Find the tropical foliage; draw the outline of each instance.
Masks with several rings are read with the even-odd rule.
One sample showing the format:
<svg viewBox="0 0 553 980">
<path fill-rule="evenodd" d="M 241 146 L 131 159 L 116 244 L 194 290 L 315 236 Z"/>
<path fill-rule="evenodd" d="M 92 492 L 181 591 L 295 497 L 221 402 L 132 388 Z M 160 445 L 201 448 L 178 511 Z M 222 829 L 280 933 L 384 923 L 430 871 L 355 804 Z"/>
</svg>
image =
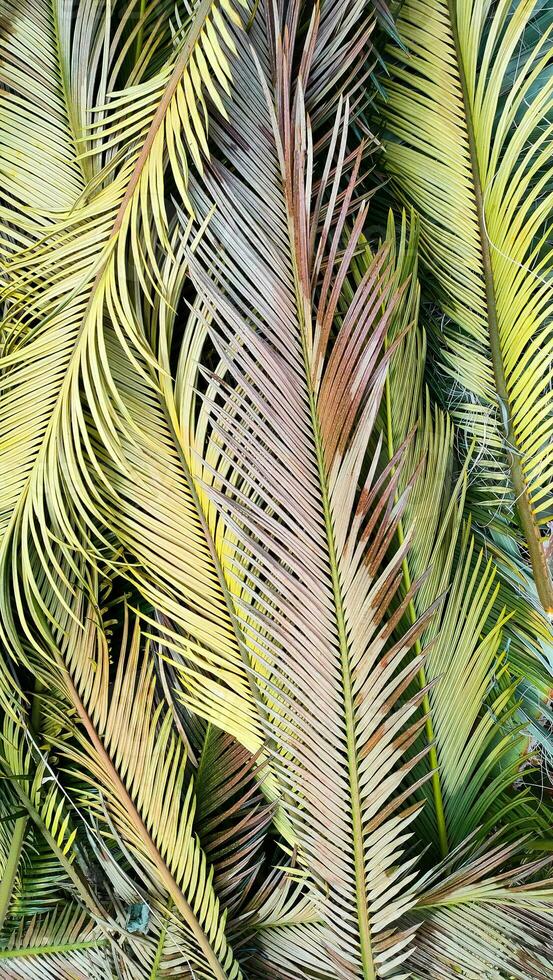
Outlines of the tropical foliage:
<svg viewBox="0 0 553 980">
<path fill-rule="evenodd" d="M 553 16 L 543 0 L 108 0 L 0 0 L 0 238 L 2 316 L 0 338 L 0 976 L 4 980 L 194 980 L 401 980 L 551 980 L 553 958 L 553 876 L 551 872 L 553 404 L 552 386 Z"/>
</svg>

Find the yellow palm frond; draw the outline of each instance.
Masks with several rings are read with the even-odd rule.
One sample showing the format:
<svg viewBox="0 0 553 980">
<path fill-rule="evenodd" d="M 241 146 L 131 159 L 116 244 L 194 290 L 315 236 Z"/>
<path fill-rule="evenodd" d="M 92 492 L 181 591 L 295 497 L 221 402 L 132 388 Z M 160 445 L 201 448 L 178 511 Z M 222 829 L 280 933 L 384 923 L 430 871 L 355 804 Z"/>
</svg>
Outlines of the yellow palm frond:
<svg viewBox="0 0 553 980">
<path fill-rule="evenodd" d="M 551 251 L 547 245 L 553 196 L 550 180 L 553 83 L 549 69 L 549 27 L 537 41 L 526 36 L 542 6 L 534 0 L 503 0 L 492 7 L 482 0 L 408 0 L 402 5 L 397 27 L 406 50 L 395 55 L 384 112 L 389 134 L 385 152 L 386 165 L 402 195 L 420 211 L 423 252 L 428 268 L 435 277 L 446 319 L 441 355 L 449 381 L 454 416 L 470 441 L 476 437 L 481 496 L 489 510 L 515 507 L 543 609 L 553 611 L 553 588 L 541 530 L 548 520 L 553 481 L 553 415 L 551 395 Z"/>
<path fill-rule="evenodd" d="M 2 435 L 11 477 L 3 489 L 1 565 L 5 572 L 4 593 L 3 637 L 11 649 L 22 646 L 16 623 L 22 603 L 30 603 L 35 615 L 18 620 L 28 644 L 52 644 L 52 637 L 72 607 L 83 553 L 90 550 L 91 536 L 104 533 L 86 517 L 69 515 L 66 504 L 90 491 L 85 459 L 88 452 L 90 415 L 101 438 L 113 438 L 110 410 L 112 396 L 125 417 L 123 400 L 115 391 L 106 366 L 106 347 L 116 335 L 136 368 L 132 343 L 149 365 L 154 357 L 141 340 L 128 274 L 130 263 L 135 284 L 149 294 L 154 276 L 151 260 L 155 244 L 167 245 L 164 196 L 164 173 L 169 166 L 186 203 L 187 153 L 201 166 L 197 148 L 206 148 L 206 96 L 219 101 L 218 90 L 227 87 L 230 73 L 227 51 L 234 46 L 230 31 L 239 18 L 230 0 L 201 0 L 179 30 L 162 66 L 151 77 L 146 70 L 99 110 L 87 155 L 103 154 L 102 166 L 66 216 L 48 214 L 47 233 L 33 225 L 29 246 L 15 251 L 7 265 L 5 295 L 7 315 L 3 328 L 7 346 L 0 365 L 2 389 Z M 48 34 L 51 75 L 48 82 L 62 100 L 61 68 L 54 58 L 55 23 Z M 68 105 L 59 125 L 63 147 L 71 141 Z M 35 31 L 49 5 L 27 12 Z M 31 127 L 41 109 L 30 102 L 25 107 Z M 31 29 L 16 19 L 24 47 Z M 130 100 L 135 103 L 136 118 L 120 111 Z M 90 403 L 86 419 L 82 407 L 82 390 Z M 67 541 L 64 553 L 56 552 L 57 541 Z M 3 235 L 9 241 L 12 227 L 8 222 Z M 25 190 L 36 194 L 36 182 Z M 25 215 L 23 200 L 17 208 Z"/>
</svg>

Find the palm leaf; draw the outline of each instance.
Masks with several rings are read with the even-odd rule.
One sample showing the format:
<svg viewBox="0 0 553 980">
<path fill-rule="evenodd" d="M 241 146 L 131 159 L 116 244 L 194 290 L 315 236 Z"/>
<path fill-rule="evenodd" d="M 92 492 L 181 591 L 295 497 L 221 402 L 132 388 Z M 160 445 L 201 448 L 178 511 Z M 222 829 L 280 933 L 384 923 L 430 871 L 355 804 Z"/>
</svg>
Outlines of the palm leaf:
<svg viewBox="0 0 553 980">
<path fill-rule="evenodd" d="M 502 808 L 507 807 L 514 834 L 520 833 L 519 819 L 529 821 L 529 828 L 539 837 L 547 827 L 547 816 L 542 824 L 526 794 L 513 790 L 526 748 L 518 723 L 521 718 L 517 696 L 517 675 L 509 666 L 507 652 L 517 641 L 517 630 L 525 626 L 523 602 L 506 609 L 501 600 L 517 596 L 499 583 L 494 561 L 479 549 L 470 527 L 463 519 L 467 479 L 464 469 L 455 474 L 454 433 L 450 420 L 438 409 L 432 409 L 424 384 L 425 334 L 417 323 L 419 295 L 417 283 L 416 225 L 409 234 L 404 216 L 398 236 L 396 264 L 413 278 L 390 329 L 390 342 L 410 323 L 410 328 L 392 355 L 380 425 L 386 440 L 390 460 L 396 447 L 412 433 L 398 490 L 406 488 L 412 473 L 412 488 L 397 532 L 400 544 L 407 536 L 411 544 L 403 564 L 404 590 L 409 589 L 411 581 L 425 577 L 408 610 L 411 623 L 442 596 L 440 607 L 423 637 L 428 647 L 422 682 L 432 682 L 427 697 L 427 735 L 433 746 L 430 757 L 435 770 L 431 784 L 422 789 L 428 800 L 417 826 L 432 849 L 439 843 L 442 857 L 483 826 L 503 821 Z M 525 650 L 527 677 L 541 678 Z M 395 236 L 394 220 L 390 221 L 389 236 Z"/>
<path fill-rule="evenodd" d="M 195 818 L 195 825 L 207 856 L 215 871 L 214 884 L 223 905 L 237 918 L 240 909 L 246 905 L 257 889 L 264 857 L 265 838 L 272 819 L 272 812 L 262 795 L 259 782 L 263 772 L 255 774 L 255 760 L 236 740 L 210 725 L 205 734 L 194 783 L 197 803 Z"/>
<path fill-rule="evenodd" d="M 48 917 L 34 918 L 22 923 L 0 946 L 0 968 L 6 980 L 23 980 L 31 975 L 38 980 L 104 980 L 114 974 L 107 958 L 105 949 L 107 941 L 79 908 L 68 905 L 54 910 Z"/>
<path fill-rule="evenodd" d="M 306 976 L 323 979 L 334 977 L 334 968 L 328 957 L 328 944 L 332 942 L 332 936 L 322 921 L 316 896 L 308 885 L 304 874 L 300 874 L 297 881 L 292 861 L 286 861 L 268 879 L 266 888 L 257 896 L 252 925 L 255 944 L 248 966 L 248 975 L 257 978 L 293 979 Z"/>
<path fill-rule="evenodd" d="M 314 131 L 321 133 L 324 125 L 332 124 L 339 98 L 346 93 L 353 107 L 370 97 L 371 87 L 366 85 L 376 59 L 372 44 L 372 37 L 376 24 L 375 10 L 383 14 L 386 7 L 364 3 L 360 0 L 324 0 L 315 10 L 315 15 L 318 19 L 314 33 L 313 63 L 307 80 L 306 105 Z M 310 6 L 306 5 L 305 15 L 311 15 Z"/>
<path fill-rule="evenodd" d="M 551 896 L 551 879 L 543 879 L 534 884 L 528 884 L 527 879 L 542 869 L 543 861 L 520 866 L 520 856 L 515 862 L 516 870 L 502 871 L 501 866 L 509 863 L 520 849 L 520 844 L 513 847 L 495 846 L 468 859 L 462 852 L 453 853 L 449 867 L 438 868 L 426 883 L 428 890 L 421 898 L 418 911 L 417 948 L 411 965 L 420 978 L 452 978 L 458 976 L 461 969 L 466 976 L 510 977 L 519 980 L 545 980 L 549 970 L 548 948 L 552 921 Z M 432 879 L 441 876 L 443 882 L 433 887 Z M 458 867 L 451 870 L 456 858 Z"/>
<path fill-rule="evenodd" d="M 243 55 L 232 104 L 242 121 L 256 119 L 247 151 L 214 128 L 213 139 L 226 147 L 234 173 L 213 161 L 205 174 L 205 192 L 191 188 L 197 214 L 213 200 L 218 207 L 189 261 L 208 318 L 208 334 L 226 373 L 206 377 L 212 384 L 204 406 L 211 423 L 204 439 L 223 464 L 206 479 L 213 505 L 224 516 L 235 544 L 230 558 L 238 588 L 237 609 L 255 659 L 257 682 L 267 705 L 269 736 L 276 745 L 284 808 L 290 811 L 304 864 L 320 887 L 320 915 L 327 927 L 328 952 L 336 975 L 373 977 L 393 970 L 406 954 L 410 935 L 394 932 L 395 921 L 409 902 L 410 863 L 401 861 L 413 813 L 398 790 L 408 766 L 391 769 L 421 728 L 410 720 L 422 696 L 398 706 L 401 692 L 415 676 L 419 662 L 405 663 L 405 656 L 424 622 L 388 650 L 389 629 L 382 620 L 398 585 L 401 554 L 379 573 L 380 559 L 397 525 L 392 483 L 375 481 L 374 467 L 362 472 L 385 375 L 380 359 L 386 324 L 397 300 L 387 279 L 385 251 L 376 258 L 340 318 L 342 329 L 333 337 L 338 302 L 363 226 L 365 207 L 354 218 L 350 236 L 345 227 L 357 180 L 358 154 L 338 205 L 335 201 L 344 167 L 342 138 L 348 111 L 340 110 L 322 185 L 312 199 L 304 196 L 312 181 L 308 124 L 301 95 L 303 78 L 292 94 L 287 75 L 277 78 L 277 118 L 291 112 L 296 121 L 293 133 L 280 133 L 254 60 Z M 323 212 L 326 190 L 332 203 Z M 266 173 L 275 174 L 268 188 Z"/>
<path fill-rule="evenodd" d="M 551 410 L 549 374 L 552 340 L 548 305 L 550 294 L 550 251 L 545 247 L 551 206 L 549 121 L 553 88 L 548 66 L 549 25 L 540 38 L 527 41 L 535 17 L 544 13 L 541 3 L 505 0 L 494 7 L 476 0 L 454 2 L 409 0 L 402 5 L 397 28 L 406 50 L 395 57 L 384 113 L 390 135 L 386 149 L 386 165 L 403 197 L 413 202 L 421 214 L 421 236 L 427 265 L 439 287 L 439 299 L 445 314 L 442 363 L 450 382 L 454 415 L 470 441 L 475 435 L 479 450 L 480 497 L 490 512 L 502 507 L 505 515 L 516 505 L 521 537 L 530 558 L 539 599 L 546 612 L 553 608 L 553 589 L 541 531 L 547 520 L 552 485 Z"/>
<path fill-rule="evenodd" d="M 35 711 L 32 725 L 27 726 L 24 713 L 17 723 L 9 716 L 4 716 L 0 760 L 2 779 L 0 795 L 0 814 L 2 821 L 2 875 L 0 887 L 0 924 L 11 928 L 22 916 L 29 917 L 46 911 L 59 899 L 60 890 L 75 893 L 85 902 L 92 914 L 101 919 L 104 914 L 99 902 L 75 863 L 78 855 L 82 859 L 85 852 L 76 846 L 77 829 L 69 811 L 64 794 L 51 776 L 51 768 L 48 758 L 55 733 L 42 724 L 41 713 Z M 36 726 L 40 718 L 40 730 Z"/>
<path fill-rule="evenodd" d="M 384 3 L 341 0 L 159 0 L 0 0 L 0 248 L 3 316 L 0 343 L 0 591 L 0 975 L 39 978 L 354 980 L 466 977 L 523 980 L 548 977 L 552 898 L 548 804 L 533 767 L 547 757 L 550 632 L 551 585 L 545 539 L 551 485 L 549 263 L 550 15 L 543 0 L 408 0 L 398 7 L 398 36 Z M 419 322 L 418 218 L 379 233 L 382 211 L 367 205 L 376 183 L 373 93 L 387 88 L 385 158 L 395 195 L 419 208 L 428 333 Z M 399 45 L 389 46 L 390 82 L 376 82 L 372 32 L 379 22 Z M 432 403 L 430 390 L 453 407 L 453 419 Z M 443 315 L 445 352 L 439 353 L 438 307 Z"/>
<path fill-rule="evenodd" d="M 232 978 L 242 976 L 225 938 L 225 921 L 212 885 L 212 875 L 193 828 L 194 799 L 192 786 L 186 779 L 186 757 L 172 729 L 172 717 L 163 703 L 156 705 L 154 667 L 148 647 L 143 648 L 138 623 L 127 640 L 128 622 L 124 623 L 122 650 L 112 685 L 109 678 L 108 645 L 93 611 L 89 610 L 85 628 L 88 643 L 82 643 L 82 630 L 75 626 L 59 659 L 60 680 L 83 728 L 76 731 L 77 744 L 60 746 L 60 751 L 99 792 L 96 802 L 89 801 L 88 811 L 107 826 L 106 831 L 123 844 L 130 860 L 137 863 L 147 888 L 161 902 L 167 892 L 187 927 L 189 958 L 210 976 Z M 56 718 L 59 708 L 54 701 L 50 709 Z"/>
<path fill-rule="evenodd" d="M 102 434 L 106 431 L 106 410 L 110 380 L 101 385 L 99 372 L 105 346 L 113 335 L 111 328 L 105 333 L 104 312 L 110 313 L 125 350 L 129 335 L 138 340 L 124 263 L 129 257 L 139 284 L 149 291 L 152 274 L 145 271 L 153 249 L 154 238 L 167 242 L 162 187 L 164 169 L 169 166 L 186 201 L 186 141 L 197 164 L 201 165 L 198 147 L 206 148 L 205 124 L 201 121 L 206 93 L 217 99 L 217 86 L 226 86 L 230 68 L 218 36 L 233 45 L 224 18 L 236 19 L 235 10 L 226 2 L 199 2 L 156 75 L 136 78 L 101 111 L 93 132 L 92 157 L 102 159 L 103 165 L 72 212 L 54 224 L 47 239 L 37 233 L 38 246 L 18 252 L 9 263 L 7 294 L 9 320 L 3 329 L 25 339 L 4 357 L 2 366 L 6 430 L 17 434 L 8 443 L 10 474 L 1 560 L 3 568 L 3 633 L 8 646 L 23 653 L 21 637 L 34 646 L 52 645 L 52 633 L 60 630 L 71 611 L 76 582 L 83 577 L 78 554 L 90 548 L 99 526 L 65 512 L 63 501 L 77 498 L 88 481 L 81 471 L 89 437 L 80 402 L 81 385 L 88 394 L 93 421 Z M 120 110 L 131 99 L 135 102 L 136 122 L 127 122 Z M 14 577 L 9 571 L 14 554 L 25 556 Z M 56 472 L 49 466 L 53 453 L 61 464 Z M 44 372 L 45 383 L 37 381 L 36 362 Z M 37 412 L 33 394 L 38 385 L 41 401 Z M 67 541 L 66 550 L 56 552 L 56 540 Z M 18 616 L 22 604 L 27 605 L 27 616 Z M 37 110 L 29 106 L 30 125 Z M 101 131 L 101 147 L 96 147 L 96 134 Z M 59 440 L 67 444 L 58 457 Z M 72 462 L 68 467 L 61 463 L 61 455 Z M 91 386 L 92 377 L 98 385 L 95 394 Z M 48 519 L 42 509 L 47 500 Z"/>
</svg>

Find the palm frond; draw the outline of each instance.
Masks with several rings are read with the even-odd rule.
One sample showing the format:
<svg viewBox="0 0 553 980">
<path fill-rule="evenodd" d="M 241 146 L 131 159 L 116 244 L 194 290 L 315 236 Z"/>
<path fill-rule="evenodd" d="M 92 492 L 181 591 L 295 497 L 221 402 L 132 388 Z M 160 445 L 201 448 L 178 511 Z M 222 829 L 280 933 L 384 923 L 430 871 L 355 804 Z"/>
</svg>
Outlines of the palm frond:
<svg viewBox="0 0 553 980">
<path fill-rule="evenodd" d="M 41 713 L 35 710 L 32 725 L 27 726 L 24 712 L 16 722 L 10 715 L 4 716 L 0 757 L 1 786 L 0 793 L 0 815 L 2 822 L 2 876 L 0 886 L 0 927 L 11 928 L 23 916 L 28 918 L 46 911 L 59 899 L 60 891 L 78 896 L 98 919 L 103 918 L 103 909 L 78 868 L 76 859 L 85 853 L 76 846 L 77 830 L 63 793 L 52 776 L 48 757 L 52 747 L 52 737 L 59 732 L 59 727 L 53 732 L 46 723 L 43 727 Z"/>
<path fill-rule="evenodd" d="M 191 962 L 215 977 L 239 978 L 241 974 L 225 936 L 225 918 L 213 888 L 213 873 L 209 868 L 193 826 L 194 806 L 193 784 L 187 779 L 185 753 L 172 728 L 172 717 L 162 702 L 156 705 L 154 665 L 148 646 L 143 647 L 138 622 L 131 631 L 126 617 L 123 626 L 122 648 L 114 678 L 110 683 L 108 645 L 96 612 L 90 608 L 83 616 L 83 628 L 74 627 L 59 658 L 59 681 L 75 711 L 80 727 L 75 730 L 75 744 L 67 742 L 58 748 L 98 793 L 95 801 L 89 800 L 88 812 L 105 825 L 105 833 L 119 842 L 128 859 L 138 865 L 147 890 L 162 903 L 167 892 L 187 927 L 187 949 Z M 54 700 L 49 708 L 55 718 L 61 709 Z M 87 644 L 82 641 L 82 628 L 86 630 Z"/>
<path fill-rule="evenodd" d="M 312 21 L 314 32 L 312 63 L 307 80 L 306 95 L 306 107 L 309 114 L 313 131 L 321 133 L 321 128 L 325 122 L 331 126 L 340 97 L 347 95 L 352 107 L 370 99 L 371 87 L 366 85 L 377 58 L 372 46 L 372 38 L 376 25 L 378 6 L 364 3 L 360 0 L 325 0 L 319 5 L 319 22 Z"/>
<path fill-rule="evenodd" d="M 449 872 L 436 888 L 428 881 L 429 890 L 419 900 L 417 948 L 411 965 L 420 978 L 452 978 L 459 975 L 459 968 L 468 976 L 512 977 L 518 980 L 545 980 L 550 969 L 548 952 L 552 922 L 551 879 L 542 878 L 532 885 L 526 880 L 542 869 L 543 861 L 520 866 L 520 858 L 515 863 L 516 870 L 502 870 L 520 849 L 520 844 L 509 848 L 502 846 L 490 847 L 485 853 L 468 859 L 461 853 L 453 854 Z M 454 871 L 451 866 L 456 857 L 458 866 Z"/>
<path fill-rule="evenodd" d="M 156 239 L 167 245 L 166 214 L 163 199 L 163 174 L 168 166 L 186 202 L 187 167 L 183 140 L 200 167 L 199 147 L 206 149 L 205 97 L 217 98 L 218 87 L 228 87 L 229 62 L 222 45 L 234 45 L 224 21 L 238 18 L 230 3 L 201 0 L 179 32 L 163 66 L 152 77 L 136 78 L 101 111 L 93 130 L 93 143 L 101 130 L 101 149 L 94 144 L 91 155 L 104 154 L 103 166 L 70 214 L 53 224 L 46 239 L 40 234 L 37 246 L 17 252 L 9 262 L 6 294 L 9 316 L 4 328 L 8 336 L 24 337 L 2 358 L 3 409 L 6 432 L 15 433 L 8 444 L 10 472 L 1 559 L 3 569 L 3 637 L 9 648 L 23 655 L 22 636 L 34 647 L 52 646 L 52 637 L 70 614 L 77 582 L 83 578 L 78 555 L 95 547 L 99 525 L 67 512 L 65 504 L 89 486 L 83 463 L 89 440 L 89 417 L 82 416 L 81 389 L 87 393 L 92 419 L 100 434 L 110 433 L 108 392 L 114 392 L 110 378 L 101 378 L 107 342 L 116 334 L 127 351 L 130 337 L 138 344 L 137 324 L 130 297 L 126 262 L 131 260 L 137 283 L 149 294 L 153 274 L 147 270 Z M 8 570 L 15 555 L 25 556 L 14 577 Z M 135 108 L 133 122 L 122 111 L 131 100 Z M 37 111 L 30 103 L 26 109 L 31 125 Z M 37 382 L 37 361 L 44 373 L 44 384 Z M 60 463 L 56 473 L 49 467 L 54 454 Z M 34 398 L 37 385 L 41 396 L 38 410 Z M 26 605 L 27 615 L 20 616 L 21 604 Z M 60 439 L 66 446 L 58 457 Z M 67 543 L 58 551 L 55 541 Z M 112 316 L 108 330 L 104 316 Z"/>
<path fill-rule="evenodd" d="M 397 28 L 406 50 L 395 54 L 384 112 L 389 134 L 385 163 L 402 195 L 416 206 L 421 216 L 421 237 L 426 264 L 437 282 L 439 302 L 446 316 L 440 354 L 450 384 L 453 415 L 467 435 L 467 443 L 476 438 L 480 498 L 490 514 L 502 508 L 506 521 L 516 505 L 521 541 L 530 558 L 539 599 L 545 611 L 553 610 L 553 588 L 544 547 L 543 527 L 548 521 L 552 484 L 552 422 L 550 376 L 552 341 L 550 318 L 550 251 L 547 247 L 551 207 L 549 118 L 553 92 L 548 66 L 550 23 L 535 44 L 526 40 L 535 18 L 545 14 L 542 3 L 504 0 L 493 7 L 475 0 L 409 2 L 402 5 Z"/>
<path fill-rule="evenodd" d="M 547 980 L 553 900 L 550 792 L 545 782 L 551 757 L 551 492 L 553 488 L 550 281 L 551 14 L 543 0 L 407 0 L 389 7 L 374 0 L 0 0 L 0 976 L 116 980 L 454 980 Z M 396 223 L 394 207 L 407 202 L 417 208 Z M 372 132 L 384 124 L 384 151 Z"/>
<path fill-rule="evenodd" d="M 417 825 L 432 849 L 438 844 L 443 856 L 482 827 L 501 824 L 502 807 L 507 807 L 514 834 L 521 833 L 514 811 L 539 836 L 548 825 L 526 809 L 526 794 L 514 790 L 528 744 L 521 731 L 517 688 L 520 677 L 541 679 L 534 663 L 525 650 L 525 673 L 518 673 L 509 662 L 508 651 L 517 641 L 517 632 L 526 626 L 523 601 L 504 607 L 502 599 L 512 602 L 517 597 L 505 585 L 501 588 L 493 558 L 484 554 L 464 518 L 467 477 L 465 467 L 455 473 L 454 428 L 445 413 L 432 407 L 424 385 L 425 335 L 418 322 L 416 226 L 409 233 L 404 215 L 399 231 L 396 263 L 411 275 L 411 286 L 389 331 L 389 343 L 410 323 L 409 329 L 394 350 L 386 382 L 386 398 L 378 425 L 385 437 L 390 460 L 396 447 L 412 433 L 398 491 L 413 483 L 398 530 L 399 543 L 409 538 L 409 552 L 403 561 L 404 592 L 413 580 L 424 579 L 408 610 L 412 623 L 441 597 L 439 609 L 422 637 L 428 648 L 421 681 L 431 684 L 427 697 L 427 734 L 432 746 L 430 757 L 435 770 L 432 781 L 422 791 L 428 800 Z M 390 220 L 389 235 L 395 237 L 395 222 Z"/>
<path fill-rule="evenodd" d="M 269 738 L 276 746 L 283 801 L 297 834 L 302 861 L 320 887 L 319 900 L 333 970 L 338 977 L 384 975 L 406 955 L 410 934 L 394 933 L 395 922 L 410 902 L 411 863 L 402 858 L 414 813 L 399 790 L 410 763 L 392 769 L 421 728 L 413 719 L 422 694 L 400 704 L 399 697 L 415 676 L 420 662 L 405 659 L 425 620 L 390 648 L 384 616 L 400 580 L 401 553 L 382 571 L 379 564 L 397 525 L 398 512 L 393 505 L 394 481 L 377 481 L 373 467 L 364 472 L 365 455 L 384 382 L 383 336 L 397 297 L 390 285 L 385 250 L 376 257 L 343 312 L 338 305 L 363 228 L 365 205 L 353 216 L 351 233 L 345 231 L 362 155 L 356 157 L 339 198 L 340 177 L 345 176 L 343 135 L 348 111 L 341 108 L 322 182 L 309 198 L 312 179 L 309 129 L 302 98 L 302 79 L 292 97 L 288 76 L 276 80 L 282 102 L 274 118 L 262 78 L 251 58 L 247 88 L 234 92 L 233 105 L 243 118 L 257 119 L 247 153 L 236 145 L 231 158 L 234 172 L 212 160 L 205 177 L 205 196 L 192 187 L 197 214 L 212 200 L 218 207 L 189 261 L 208 321 L 208 334 L 226 373 L 207 376 L 205 445 L 213 444 L 222 468 L 205 467 L 209 495 L 236 541 L 229 561 L 240 592 L 235 605 L 253 653 L 257 682 L 267 706 Z M 296 119 L 292 133 L 278 131 L 278 112 Z M 269 193 L 261 172 L 276 176 Z M 247 55 L 240 59 L 242 77 L 247 67 Z M 339 307 L 341 329 L 333 334 Z"/>
<path fill-rule="evenodd" d="M 322 920 L 316 897 L 306 883 L 305 875 L 300 873 L 298 881 L 291 863 L 286 861 L 268 880 L 266 888 L 257 898 L 252 927 L 256 947 L 248 964 L 248 975 L 257 978 L 267 977 L 283 980 L 288 977 L 292 980 L 305 976 L 324 980 L 334 976 L 334 968 L 328 957 L 327 950 L 332 938 Z"/>
<path fill-rule="evenodd" d="M 223 905 L 234 916 L 238 917 L 238 911 L 247 904 L 259 883 L 267 832 L 272 820 L 272 809 L 266 802 L 259 787 L 264 773 L 255 772 L 256 761 L 236 740 L 210 725 L 205 734 L 194 783 L 196 802 L 195 825 L 207 857 L 214 868 L 214 884 Z"/>
<path fill-rule="evenodd" d="M 18 927 L 0 946 L 0 969 L 5 980 L 24 980 L 31 975 L 38 980 L 104 980 L 115 975 L 109 964 L 105 949 L 108 940 L 98 932 L 95 926 L 79 908 L 68 905 L 56 909 L 46 917 L 22 921 Z"/>
</svg>

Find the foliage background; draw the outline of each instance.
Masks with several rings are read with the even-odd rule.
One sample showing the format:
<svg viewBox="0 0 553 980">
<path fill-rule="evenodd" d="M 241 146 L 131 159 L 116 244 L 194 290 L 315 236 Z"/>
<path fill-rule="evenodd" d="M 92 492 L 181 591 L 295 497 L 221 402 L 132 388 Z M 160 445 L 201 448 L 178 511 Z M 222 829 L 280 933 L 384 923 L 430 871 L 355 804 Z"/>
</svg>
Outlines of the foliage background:
<svg viewBox="0 0 553 980">
<path fill-rule="evenodd" d="M 553 420 L 551 388 L 551 12 L 544 0 L 328 0 L 0 0 L 0 235 L 3 315 L 0 341 L 0 978 L 153 980 L 164 978 L 350 978 L 552 978 L 551 683 Z"/>
</svg>

